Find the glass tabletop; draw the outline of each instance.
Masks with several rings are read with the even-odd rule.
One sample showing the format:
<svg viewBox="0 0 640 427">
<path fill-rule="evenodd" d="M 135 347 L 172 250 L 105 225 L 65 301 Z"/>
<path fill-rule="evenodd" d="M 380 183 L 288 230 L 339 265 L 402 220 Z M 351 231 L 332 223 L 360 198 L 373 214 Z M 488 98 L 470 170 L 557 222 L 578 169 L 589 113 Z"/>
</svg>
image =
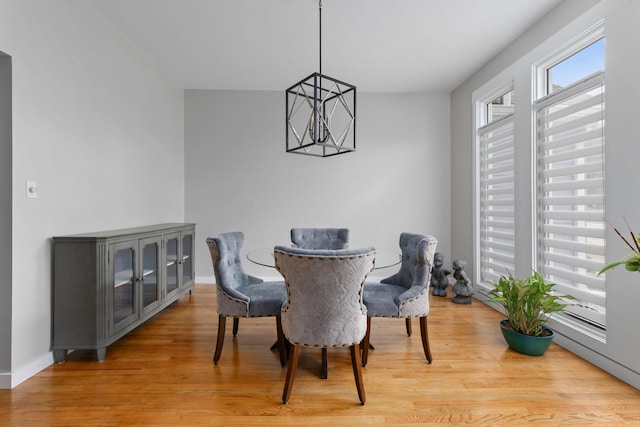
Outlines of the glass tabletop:
<svg viewBox="0 0 640 427">
<path fill-rule="evenodd" d="M 391 267 L 400 264 L 401 260 L 401 256 L 400 252 L 392 250 L 380 248 L 375 248 L 376 252 L 375 263 L 375 270 Z M 246 256 L 248 260 L 256 264 L 267 267 L 275 268 L 275 260 L 273 252 L 274 247 L 263 247 L 248 252 Z M 350 247 L 354 247 L 351 244 Z"/>
</svg>

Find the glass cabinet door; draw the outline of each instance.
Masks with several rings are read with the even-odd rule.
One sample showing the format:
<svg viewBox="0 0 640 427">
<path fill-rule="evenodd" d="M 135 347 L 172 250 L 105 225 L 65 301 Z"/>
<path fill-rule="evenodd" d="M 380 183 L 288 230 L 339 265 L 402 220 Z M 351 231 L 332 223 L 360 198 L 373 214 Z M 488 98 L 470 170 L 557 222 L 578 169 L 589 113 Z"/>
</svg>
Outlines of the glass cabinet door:
<svg viewBox="0 0 640 427">
<path fill-rule="evenodd" d="M 193 251 L 193 242 L 194 238 L 193 234 L 184 234 L 182 237 L 182 286 L 186 285 L 193 280 L 194 274 Z"/>
<path fill-rule="evenodd" d="M 135 287 L 136 280 L 135 275 L 135 247 L 131 244 L 115 245 L 112 252 L 113 270 L 113 327 L 114 331 L 117 331 L 137 318 Z"/>
<path fill-rule="evenodd" d="M 160 252 L 160 241 L 156 238 L 142 240 L 140 245 L 142 258 L 141 260 L 142 270 L 140 273 L 140 278 L 142 297 L 142 311 L 144 312 L 152 309 L 158 306 L 160 302 L 160 286 L 159 282 Z"/>
<path fill-rule="evenodd" d="M 178 245 L 179 241 L 177 236 L 166 239 L 166 294 L 167 296 L 178 289 L 178 281 L 179 277 L 178 264 L 178 258 L 179 254 L 178 249 Z"/>
</svg>

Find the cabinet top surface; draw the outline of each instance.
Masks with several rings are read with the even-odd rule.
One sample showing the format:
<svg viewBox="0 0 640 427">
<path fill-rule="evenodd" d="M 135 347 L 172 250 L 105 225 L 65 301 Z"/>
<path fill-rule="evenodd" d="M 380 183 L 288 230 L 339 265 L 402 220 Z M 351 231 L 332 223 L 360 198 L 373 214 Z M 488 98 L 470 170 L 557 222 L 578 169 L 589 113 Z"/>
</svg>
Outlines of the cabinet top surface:
<svg viewBox="0 0 640 427">
<path fill-rule="evenodd" d="M 102 239 L 115 238 L 132 235 L 157 232 L 168 232 L 188 228 L 195 228 L 195 223 L 166 223 L 160 224 L 128 228 L 102 231 L 71 235 L 57 236 L 53 237 L 54 240 L 71 239 Z"/>
</svg>

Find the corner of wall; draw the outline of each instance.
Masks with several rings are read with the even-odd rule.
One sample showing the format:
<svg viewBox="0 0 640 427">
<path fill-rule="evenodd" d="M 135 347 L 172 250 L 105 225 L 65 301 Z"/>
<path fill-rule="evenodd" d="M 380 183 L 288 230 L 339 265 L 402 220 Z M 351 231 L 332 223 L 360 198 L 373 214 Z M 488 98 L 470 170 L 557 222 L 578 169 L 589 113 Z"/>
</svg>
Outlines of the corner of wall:
<svg viewBox="0 0 640 427">
<path fill-rule="evenodd" d="M 25 381 L 53 364 L 53 352 L 48 352 L 48 353 L 33 361 L 16 372 L 0 373 L 0 389 L 13 389 Z"/>
</svg>

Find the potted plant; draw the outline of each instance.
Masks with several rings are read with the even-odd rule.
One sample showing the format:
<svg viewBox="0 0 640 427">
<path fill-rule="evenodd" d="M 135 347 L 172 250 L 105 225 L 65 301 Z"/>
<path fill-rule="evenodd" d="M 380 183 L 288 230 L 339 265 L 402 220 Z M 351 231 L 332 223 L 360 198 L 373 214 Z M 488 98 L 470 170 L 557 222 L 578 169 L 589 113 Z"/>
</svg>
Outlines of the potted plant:
<svg viewBox="0 0 640 427">
<path fill-rule="evenodd" d="M 628 223 L 627 224 L 631 238 L 628 240 L 620 233 L 618 229 L 614 227 L 614 230 L 617 234 L 631 250 L 631 254 L 619 260 L 607 264 L 602 267 L 598 273 L 600 275 L 609 270 L 621 265 L 625 265 L 625 268 L 629 271 L 640 271 L 640 237 L 636 237 Z M 629 240 L 634 243 L 632 245 Z"/>
<path fill-rule="evenodd" d="M 496 302 L 504 308 L 507 318 L 500 323 L 503 336 L 511 348 L 518 352 L 533 356 L 542 355 L 550 345 L 554 335 L 553 331 L 545 326 L 550 313 L 563 311 L 568 304 L 561 301 L 565 299 L 575 299 L 567 295 L 559 295 L 553 292 L 554 284 L 546 282 L 543 276 L 533 270 L 529 276 L 523 279 L 516 279 L 509 272 L 508 276 L 501 276 L 498 281 L 492 283 L 493 288 L 489 293 L 492 302 Z"/>
</svg>

